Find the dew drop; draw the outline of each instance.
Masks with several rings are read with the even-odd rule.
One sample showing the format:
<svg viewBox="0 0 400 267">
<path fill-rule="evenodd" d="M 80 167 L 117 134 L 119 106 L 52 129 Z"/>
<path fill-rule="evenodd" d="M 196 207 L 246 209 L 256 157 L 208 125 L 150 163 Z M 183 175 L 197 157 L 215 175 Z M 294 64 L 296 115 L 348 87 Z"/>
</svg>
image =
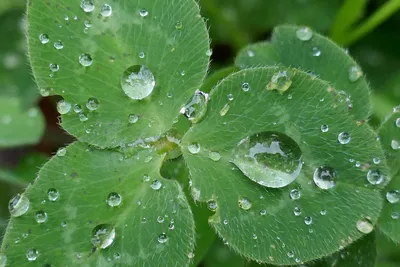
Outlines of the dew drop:
<svg viewBox="0 0 400 267">
<path fill-rule="evenodd" d="M 242 172 L 246 176 L 250 179 L 266 187 L 279 188 L 286 186 L 295 180 L 299 174 L 302 167 L 301 152 L 299 147 L 295 141 L 286 135 L 278 132 L 263 132 L 247 137 L 240 141 L 234 150 L 232 161 Z"/>
<path fill-rule="evenodd" d="M 380 162 L 380 158 L 374 157 L 373 160 L 374 165 L 375 164 L 379 164 Z"/>
<path fill-rule="evenodd" d="M 400 128 L 400 117 L 396 119 L 395 123 L 396 127 Z"/>
<path fill-rule="evenodd" d="M 265 209 L 261 209 L 263 210 L 260 210 L 259 214 L 263 216 L 267 214 L 267 210 Z"/>
<path fill-rule="evenodd" d="M 188 254 L 188 258 L 191 259 L 192 259 L 196 256 L 195 255 L 193 252 L 189 252 Z"/>
<path fill-rule="evenodd" d="M 79 119 L 82 123 L 83 122 L 88 120 L 88 118 L 86 114 L 82 112 L 83 113 L 79 113 L 78 117 L 79 115 Z"/>
<path fill-rule="evenodd" d="M 42 224 L 40 223 L 45 223 L 47 220 L 47 213 L 43 211 L 39 211 L 35 213 L 35 219 L 37 223 Z"/>
<path fill-rule="evenodd" d="M 295 207 L 293 211 L 295 216 L 300 216 L 301 214 L 301 209 L 299 207 Z"/>
<path fill-rule="evenodd" d="M 329 126 L 327 125 L 322 125 L 321 127 L 321 131 L 324 133 L 328 132 L 329 130 Z"/>
<path fill-rule="evenodd" d="M 106 202 L 111 207 L 115 207 L 120 205 L 122 201 L 122 199 L 121 195 L 115 192 L 112 192 L 108 194 Z"/>
<path fill-rule="evenodd" d="M 56 154 L 58 157 L 62 157 L 66 155 L 67 151 L 67 148 L 63 147 L 64 148 L 59 148 L 56 153 Z"/>
<path fill-rule="evenodd" d="M 232 101 L 234 98 L 232 94 L 228 94 L 227 97 L 229 101 Z"/>
<path fill-rule="evenodd" d="M 311 216 L 307 216 L 306 218 L 305 216 L 304 223 L 307 225 L 311 225 L 313 220 Z"/>
<path fill-rule="evenodd" d="M 110 246 L 114 242 L 116 234 L 115 229 L 111 224 L 100 224 L 95 227 L 92 231 L 92 236 L 91 241 L 94 246 L 98 248 L 104 249 Z"/>
<path fill-rule="evenodd" d="M 82 112 L 82 109 L 80 105 L 78 104 L 74 104 L 73 109 L 73 110 L 75 113 L 79 113 Z"/>
<path fill-rule="evenodd" d="M 98 99 L 94 98 L 89 98 L 86 104 L 86 106 L 90 111 L 94 111 L 98 109 L 100 105 L 100 103 Z"/>
<path fill-rule="evenodd" d="M 143 17 L 147 17 L 148 16 L 148 12 L 147 9 L 143 8 L 139 11 L 140 16 Z"/>
<path fill-rule="evenodd" d="M 146 66 L 142 65 L 134 65 L 125 70 L 121 78 L 121 86 L 125 94 L 132 99 L 137 100 L 141 100 L 147 97 L 152 93 L 156 83 L 155 78 L 152 72 Z"/>
<path fill-rule="evenodd" d="M 392 190 L 386 193 L 386 197 L 387 201 L 393 204 L 398 203 L 400 200 L 400 190 Z"/>
<path fill-rule="evenodd" d="M 199 143 L 191 143 L 188 147 L 188 151 L 193 154 L 198 154 L 200 152 L 201 148 Z"/>
<path fill-rule="evenodd" d="M 162 183 L 158 180 L 154 180 L 150 185 L 150 187 L 154 190 L 160 190 L 162 186 Z"/>
<path fill-rule="evenodd" d="M 158 216 L 157 219 L 158 224 L 159 223 L 163 223 L 164 221 L 164 217 L 162 216 Z"/>
<path fill-rule="evenodd" d="M 64 100 L 61 100 L 57 102 L 57 111 L 61 114 L 67 114 L 71 109 L 72 105 L 68 102 Z"/>
<path fill-rule="evenodd" d="M 301 192 L 297 189 L 292 189 L 289 194 L 291 199 L 296 200 L 300 198 L 301 196 Z"/>
<path fill-rule="evenodd" d="M 250 50 L 249 51 L 248 49 L 247 54 L 249 57 L 254 57 L 255 55 L 254 51 Z"/>
<path fill-rule="evenodd" d="M 175 29 L 180 30 L 184 29 L 183 28 L 183 23 L 181 21 L 177 21 L 175 24 Z"/>
<path fill-rule="evenodd" d="M 225 116 L 229 110 L 230 108 L 229 104 L 225 104 L 222 108 L 219 113 L 221 117 L 222 116 Z"/>
<path fill-rule="evenodd" d="M 218 161 L 222 158 L 221 157 L 220 153 L 216 152 L 211 152 L 213 151 L 209 152 L 209 158 L 214 161 Z"/>
<path fill-rule="evenodd" d="M 94 2 L 93 0 L 82 0 L 80 6 L 84 12 L 89 13 L 93 11 L 95 7 Z"/>
<path fill-rule="evenodd" d="M 360 68 L 361 67 L 356 66 L 352 66 L 351 68 L 350 66 L 348 77 L 351 82 L 356 82 L 363 74 L 363 73 Z"/>
<path fill-rule="evenodd" d="M 48 35 L 46 34 L 40 34 L 39 39 L 42 44 L 47 44 L 50 40 Z"/>
<path fill-rule="evenodd" d="M 226 225 L 230 222 L 226 219 L 224 219 L 223 222 L 224 225 Z"/>
<path fill-rule="evenodd" d="M 59 197 L 59 192 L 54 188 L 50 188 L 47 192 L 48 199 L 53 202 L 57 200 Z"/>
<path fill-rule="evenodd" d="M 140 59 L 144 59 L 145 57 L 145 53 L 143 52 L 139 52 L 138 56 L 139 56 Z"/>
<path fill-rule="evenodd" d="M 211 57 L 213 53 L 213 51 L 214 50 L 210 49 L 206 51 L 206 56 Z"/>
<path fill-rule="evenodd" d="M 24 215 L 28 210 L 30 206 L 30 202 L 28 198 L 23 194 L 18 194 L 12 198 L 9 202 L 8 207 L 10 214 L 14 217 L 18 217 Z"/>
<path fill-rule="evenodd" d="M 321 52 L 318 47 L 313 47 L 312 49 L 312 53 L 314 57 L 319 57 L 321 54 Z"/>
<path fill-rule="evenodd" d="M 391 143 L 391 148 L 394 150 L 399 150 L 400 148 L 400 141 L 396 140 L 392 140 Z"/>
<path fill-rule="evenodd" d="M 345 132 L 341 132 L 338 136 L 338 140 L 340 144 L 346 144 L 350 143 L 351 139 L 351 137 L 349 133 Z"/>
<path fill-rule="evenodd" d="M 59 71 L 59 65 L 54 63 L 50 63 L 52 64 L 49 64 L 49 68 L 52 72 L 56 72 Z"/>
<path fill-rule="evenodd" d="M 207 110 L 208 94 L 198 90 L 197 89 L 190 101 L 181 109 L 180 113 L 182 114 L 189 119 L 192 123 L 196 123 L 200 121 L 204 116 Z"/>
<path fill-rule="evenodd" d="M 396 220 L 400 218 L 400 214 L 397 212 L 392 212 L 391 217 L 392 219 Z"/>
<path fill-rule="evenodd" d="M 2 253 L 0 253 L 0 267 L 5 267 L 7 263 L 7 259 L 6 255 L 5 255 Z"/>
<path fill-rule="evenodd" d="M 293 251 L 289 251 L 288 253 L 287 251 L 287 255 L 289 258 L 293 258 L 294 256 L 294 252 Z"/>
<path fill-rule="evenodd" d="M 379 170 L 369 170 L 367 174 L 367 179 L 369 183 L 373 185 L 377 185 L 381 184 L 384 180 L 384 177 Z"/>
<path fill-rule="evenodd" d="M 40 90 L 40 94 L 44 97 L 49 96 L 51 91 L 53 90 L 50 88 L 41 88 Z"/>
<path fill-rule="evenodd" d="M 361 232 L 362 233 L 367 234 L 373 231 L 374 227 L 369 219 L 366 218 L 364 219 L 359 220 L 356 222 L 356 226 L 357 230 Z"/>
<path fill-rule="evenodd" d="M 308 27 L 301 27 L 303 28 L 299 28 L 296 32 L 296 35 L 299 40 L 304 41 L 308 41 L 312 38 L 313 34 L 312 30 Z"/>
<path fill-rule="evenodd" d="M 104 4 L 101 8 L 100 14 L 102 15 L 100 16 L 107 17 L 108 17 L 112 15 L 112 7 L 109 5 L 108 4 Z"/>
<path fill-rule="evenodd" d="M 325 210 L 321 210 L 320 213 L 321 215 L 325 216 L 327 213 L 327 211 Z"/>
<path fill-rule="evenodd" d="M 252 206 L 252 202 L 246 197 L 239 197 L 238 201 L 238 205 L 241 209 L 245 210 L 249 210 Z"/>
<path fill-rule="evenodd" d="M 322 166 L 315 169 L 313 177 L 314 183 L 321 189 L 327 190 L 332 188 L 335 187 L 336 183 L 336 179 L 337 175 L 336 171 L 332 168 L 327 166 Z"/>
<path fill-rule="evenodd" d="M 130 124 L 134 124 L 139 120 L 139 116 L 138 116 L 134 114 L 130 114 L 128 117 L 128 121 Z"/>
<path fill-rule="evenodd" d="M 59 41 L 54 42 L 54 48 L 58 50 L 60 50 L 64 48 L 64 45 L 62 41 L 58 40 Z"/>
<path fill-rule="evenodd" d="M 93 60 L 91 56 L 92 55 L 86 54 L 88 53 L 84 53 L 79 56 L 79 62 L 82 66 L 87 67 L 88 67 L 93 64 Z"/>
<path fill-rule="evenodd" d="M 38 257 L 39 253 L 36 249 L 32 248 L 31 250 L 30 248 L 26 254 L 26 257 L 30 262 L 35 261 Z"/>
<path fill-rule="evenodd" d="M 217 202 L 214 200 L 209 200 L 208 202 L 207 200 L 207 205 L 208 209 L 212 211 L 216 211 L 218 207 Z"/>
<path fill-rule="evenodd" d="M 167 237 L 166 233 L 161 233 L 158 237 L 158 242 L 162 244 L 167 242 L 168 241 L 168 237 Z"/>
<path fill-rule="evenodd" d="M 282 94 L 287 91 L 290 87 L 292 83 L 291 77 L 292 79 L 293 73 L 290 71 L 279 71 L 272 76 L 270 82 L 267 84 L 266 89 L 269 90 L 276 90 L 280 93 Z"/>
<path fill-rule="evenodd" d="M 250 84 L 246 82 L 242 83 L 242 89 L 244 92 L 248 92 L 250 89 Z"/>
</svg>

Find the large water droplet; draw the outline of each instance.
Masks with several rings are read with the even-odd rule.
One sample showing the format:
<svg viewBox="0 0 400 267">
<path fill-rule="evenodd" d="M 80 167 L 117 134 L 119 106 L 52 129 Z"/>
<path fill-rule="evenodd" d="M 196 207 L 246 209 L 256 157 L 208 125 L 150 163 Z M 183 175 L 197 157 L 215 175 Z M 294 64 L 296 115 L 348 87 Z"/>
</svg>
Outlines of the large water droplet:
<svg viewBox="0 0 400 267">
<path fill-rule="evenodd" d="M 108 194 L 107 199 L 106 201 L 109 206 L 114 207 L 121 205 L 122 199 L 121 195 L 115 192 L 112 192 Z"/>
<path fill-rule="evenodd" d="M 326 166 L 322 166 L 315 169 L 313 177 L 314 182 L 319 188 L 324 189 L 328 189 L 333 188 L 336 184 L 336 178 L 337 174 L 335 170 L 333 168 Z"/>
<path fill-rule="evenodd" d="M 191 121 L 195 123 L 199 122 L 204 116 L 207 110 L 208 94 L 205 93 L 198 90 L 197 89 L 191 100 L 182 108 L 180 112 L 184 115 Z"/>
<path fill-rule="evenodd" d="M 113 242 L 116 236 L 115 229 L 111 224 L 101 224 L 93 228 L 91 241 L 94 246 L 98 248 L 104 249 L 110 246 Z"/>
<path fill-rule="evenodd" d="M 23 194 L 18 194 L 12 198 L 9 202 L 8 207 L 10 214 L 14 217 L 18 217 L 23 215 L 28 211 L 30 204 L 29 199 Z"/>
<path fill-rule="evenodd" d="M 80 6 L 84 12 L 88 13 L 93 11 L 95 7 L 94 2 L 93 0 L 82 0 Z"/>
<path fill-rule="evenodd" d="M 252 202 L 246 197 L 239 197 L 238 202 L 239 207 L 244 210 L 249 210 L 252 206 Z"/>
<path fill-rule="evenodd" d="M 71 109 L 72 105 L 68 102 L 64 100 L 61 100 L 57 102 L 57 111 L 61 114 L 67 114 Z"/>
<path fill-rule="evenodd" d="M 381 184 L 384 180 L 384 177 L 379 170 L 369 170 L 367 174 L 367 179 L 369 183 L 373 185 L 377 185 Z"/>
<path fill-rule="evenodd" d="M 29 260 L 27 261 L 35 261 L 37 258 L 39 254 L 39 253 L 36 249 L 32 248 L 31 250 L 30 248 L 26 254 L 26 258 Z"/>
<path fill-rule="evenodd" d="M 98 109 L 100 105 L 100 103 L 98 99 L 94 98 L 89 98 L 86 104 L 86 106 L 89 110 L 94 111 Z"/>
<path fill-rule="evenodd" d="M 79 56 L 79 62 L 82 66 L 87 67 L 89 67 L 93 62 L 93 58 L 91 57 L 92 56 L 86 53 L 84 53 Z"/>
<path fill-rule="evenodd" d="M 168 241 L 168 237 L 167 237 L 166 233 L 163 233 L 159 235 L 158 238 L 158 242 L 162 244 L 167 242 Z"/>
<path fill-rule="evenodd" d="M 39 211 L 35 213 L 35 218 L 36 222 L 41 224 L 42 223 L 46 222 L 47 220 L 47 213 L 43 211 Z"/>
<path fill-rule="evenodd" d="M 263 186 L 277 188 L 283 187 L 289 184 L 295 180 L 299 174 L 302 167 L 301 152 L 299 147 L 295 141 L 286 135 L 278 132 L 263 132 L 246 138 L 240 141 L 234 151 L 232 161 L 247 177 Z"/>
<path fill-rule="evenodd" d="M 338 140 L 340 144 L 347 144 L 351 141 L 351 137 L 349 133 L 345 132 L 341 132 L 338 136 Z"/>
<path fill-rule="evenodd" d="M 363 74 L 363 73 L 360 68 L 361 67 L 356 66 L 352 66 L 351 68 L 350 66 L 348 77 L 351 82 L 356 82 Z"/>
<path fill-rule="evenodd" d="M 364 219 L 359 220 L 356 222 L 356 226 L 357 230 L 361 232 L 362 233 L 367 234 L 373 231 L 374 227 L 369 219 L 366 218 Z"/>
<path fill-rule="evenodd" d="M 393 204 L 398 203 L 400 200 L 400 190 L 392 190 L 386 193 L 386 197 L 387 201 L 388 201 Z"/>
<path fill-rule="evenodd" d="M 45 44 L 49 42 L 49 40 L 50 40 L 48 35 L 46 34 L 40 34 L 39 39 L 42 44 Z"/>
<path fill-rule="evenodd" d="M 149 96 L 152 92 L 155 86 L 155 78 L 153 74 L 147 67 L 143 65 L 139 66 L 140 65 L 135 65 L 128 68 L 123 74 L 121 78 L 121 85 L 123 90 L 126 95 L 132 99 L 139 100 L 143 99 Z"/>
<path fill-rule="evenodd" d="M 108 17 L 112 15 L 112 7 L 109 5 L 108 4 L 104 4 L 101 8 L 100 14 L 102 15 L 100 16 L 107 17 Z"/>
<path fill-rule="evenodd" d="M 49 200 L 54 202 L 55 201 L 59 198 L 59 192 L 54 188 L 52 188 L 47 191 L 48 198 Z"/>
<path fill-rule="evenodd" d="M 292 79 L 293 73 L 290 71 L 279 71 L 272 76 L 270 82 L 266 85 L 267 90 L 276 90 L 280 93 L 282 94 L 289 89 L 292 83 L 291 77 Z"/>
<path fill-rule="evenodd" d="M 304 41 L 308 41 L 312 38 L 313 34 L 312 30 L 308 27 L 302 27 L 296 31 L 296 35 L 299 40 Z"/>
<path fill-rule="evenodd" d="M 329 130 L 329 126 L 327 125 L 322 125 L 321 127 L 321 131 L 324 133 L 328 132 Z"/>
</svg>

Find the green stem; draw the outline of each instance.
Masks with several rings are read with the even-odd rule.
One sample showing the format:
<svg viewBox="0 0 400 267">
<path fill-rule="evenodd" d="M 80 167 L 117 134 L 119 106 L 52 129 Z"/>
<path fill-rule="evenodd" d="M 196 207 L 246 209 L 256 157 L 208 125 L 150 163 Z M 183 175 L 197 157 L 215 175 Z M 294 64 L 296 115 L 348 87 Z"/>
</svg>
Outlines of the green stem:
<svg viewBox="0 0 400 267">
<path fill-rule="evenodd" d="M 248 35 L 243 32 L 239 29 L 238 25 L 234 24 L 218 7 L 215 0 L 203 0 L 202 3 L 202 8 L 204 8 L 212 17 L 217 19 L 218 17 L 219 22 L 225 26 L 227 30 L 230 34 L 231 40 L 233 44 L 235 50 L 238 51 L 248 43 Z"/>
<path fill-rule="evenodd" d="M 346 46 L 350 45 L 363 37 L 385 21 L 392 15 L 400 9 L 400 0 L 391 0 L 386 3 L 381 7 L 363 23 L 357 28 L 349 33 L 346 38 L 345 37 L 342 41 L 338 40 L 342 45 Z"/>
</svg>

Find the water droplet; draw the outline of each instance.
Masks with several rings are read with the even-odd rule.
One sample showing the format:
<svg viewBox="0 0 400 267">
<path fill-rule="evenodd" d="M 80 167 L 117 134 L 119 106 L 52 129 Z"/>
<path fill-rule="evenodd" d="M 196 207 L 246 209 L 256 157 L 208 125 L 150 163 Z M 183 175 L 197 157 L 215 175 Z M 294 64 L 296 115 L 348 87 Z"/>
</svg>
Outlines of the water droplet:
<svg viewBox="0 0 400 267">
<path fill-rule="evenodd" d="M 352 66 L 351 68 L 350 66 L 348 77 L 351 82 L 356 82 L 363 74 L 363 73 L 360 68 L 361 67 L 356 66 Z"/>
<path fill-rule="evenodd" d="M 143 224 L 147 223 L 147 218 L 143 217 L 141 221 L 142 225 Z"/>
<path fill-rule="evenodd" d="M 228 94 L 227 97 L 229 101 L 232 101 L 234 98 L 232 94 Z"/>
<path fill-rule="evenodd" d="M 322 166 L 315 169 L 313 177 L 314 183 L 320 188 L 325 190 L 328 189 L 333 188 L 336 184 L 336 178 L 337 174 L 335 170 L 333 168 L 326 166 Z"/>
<path fill-rule="evenodd" d="M 162 183 L 158 180 L 154 180 L 150 185 L 150 186 L 153 190 L 157 190 L 161 189 Z"/>
<path fill-rule="evenodd" d="M 299 40 L 304 41 L 308 41 L 312 38 L 313 34 L 312 30 L 308 27 L 302 27 L 296 31 L 296 35 Z"/>
<path fill-rule="evenodd" d="M 325 216 L 327 213 L 327 211 L 325 210 L 321 210 L 320 213 L 321 215 Z"/>
<path fill-rule="evenodd" d="M 400 214 L 397 212 L 392 212 L 391 217 L 392 219 L 396 220 L 400 218 Z"/>
<path fill-rule="evenodd" d="M 322 125 L 321 127 L 321 131 L 324 133 L 328 132 L 329 130 L 329 126 L 327 125 Z"/>
<path fill-rule="evenodd" d="M 313 56 L 318 57 L 321 55 L 321 52 L 318 47 L 314 47 L 313 46 L 312 51 Z"/>
<path fill-rule="evenodd" d="M 225 116 L 229 110 L 230 108 L 229 104 L 225 104 L 222 108 L 219 113 L 221 117 L 222 116 Z"/>
<path fill-rule="evenodd" d="M 143 52 L 139 52 L 138 57 L 139 55 L 140 60 L 141 59 L 145 58 L 145 53 Z"/>
<path fill-rule="evenodd" d="M 290 192 L 290 194 L 289 194 L 291 199 L 296 200 L 300 198 L 301 197 L 301 193 L 300 190 L 296 189 L 292 189 Z"/>
<path fill-rule="evenodd" d="M 386 193 L 386 197 L 387 201 L 393 204 L 398 203 L 400 200 L 400 190 L 392 190 Z"/>
<path fill-rule="evenodd" d="M 361 232 L 362 233 L 367 234 L 373 231 L 374 227 L 369 219 L 366 218 L 364 219 L 359 220 L 356 222 L 356 226 L 357 230 Z"/>
<path fill-rule="evenodd" d="M 112 15 L 112 7 L 109 5 L 108 4 L 104 4 L 101 8 L 100 14 L 102 15 L 100 16 L 107 17 L 108 17 Z"/>
<path fill-rule="evenodd" d="M 256 234 L 253 233 L 252 236 L 253 239 L 256 240 L 258 238 Z"/>
<path fill-rule="evenodd" d="M 128 121 L 130 124 L 134 124 L 135 123 L 139 120 L 139 116 L 138 116 L 134 114 L 130 114 L 128 117 Z"/>
<path fill-rule="evenodd" d="M 93 0 L 82 0 L 80 6 L 84 12 L 88 13 L 93 11 L 95 7 Z"/>
<path fill-rule="evenodd" d="M 181 21 L 177 21 L 175 24 L 175 29 L 180 30 L 184 29 L 183 28 L 183 23 Z"/>
<path fill-rule="evenodd" d="M 224 225 L 226 225 L 230 222 L 226 219 L 224 219 L 223 222 Z"/>
<path fill-rule="evenodd" d="M 168 226 L 169 231 L 170 230 L 174 230 L 175 229 L 174 220 L 171 220 L 170 224 Z"/>
<path fill-rule="evenodd" d="M 72 105 L 68 102 L 64 100 L 59 100 L 61 101 L 57 102 L 57 111 L 61 114 L 67 114 L 71 109 Z"/>
<path fill-rule="evenodd" d="M 67 152 L 67 148 L 65 147 L 61 148 L 59 148 L 56 153 L 56 154 L 58 157 L 62 157 L 65 156 Z"/>
<path fill-rule="evenodd" d="M 49 96 L 51 91 L 52 91 L 52 88 L 41 88 L 40 90 L 40 94 L 44 97 Z"/>
<path fill-rule="evenodd" d="M 120 253 L 117 252 L 113 254 L 113 259 L 115 260 L 119 260 L 121 257 Z"/>
<path fill-rule="evenodd" d="M 213 53 L 212 49 L 210 49 L 206 51 L 206 56 L 211 57 Z"/>
<path fill-rule="evenodd" d="M 260 210 L 259 214 L 263 216 L 267 214 L 267 210 L 263 209 L 261 210 Z"/>
<path fill-rule="evenodd" d="M 115 230 L 115 229 L 112 225 L 108 224 L 100 224 L 95 227 L 92 232 L 92 236 L 91 241 L 94 246 L 98 248 L 104 249 L 110 246 L 114 241 L 116 235 Z"/>
<path fill-rule="evenodd" d="M 140 65 L 134 65 L 125 70 L 121 78 L 121 85 L 123 90 L 126 95 L 132 99 L 141 100 L 149 96 L 152 92 L 156 84 L 154 75 L 147 67 L 143 65 L 139 66 Z"/>
<path fill-rule="evenodd" d="M 54 202 L 55 201 L 59 198 L 59 193 L 56 189 L 52 188 L 51 188 L 47 191 L 47 195 L 49 200 Z"/>
<path fill-rule="evenodd" d="M 92 65 L 93 61 L 92 57 L 90 57 L 92 56 L 86 53 L 84 53 L 79 56 L 79 62 L 82 66 L 87 67 L 91 65 Z"/>
<path fill-rule="evenodd" d="M 54 63 L 50 63 L 52 64 L 49 64 L 49 69 L 53 72 L 57 72 L 59 69 L 59 65 Z"/>
<path fill-rule="evenodd" d="M 351 141 L 351 137 L 349 133 L 345 132 L 341 132 L 338 136 L 338 140 L 340 144 L 347 144 Z"/>
<path fill-rule="evenodd" d="M 395 123 L 396 127 L 400 128 L 400 117 L 396 119 Z"/>
<path fill-rule="evenodd" d="M 279 71 L 272 76 L 270 81 L 267 85 L 266 88 L 268 90 L 276 90 L 280 93 L 282 94 L 289 89 L 292 83 L 291 77 L 292 79 L 293 73 L 290 71 Z"/>
<path fill-rule="evenodd" d="M 294 252 L 293 251 L 289 251 L 288 253 L 287 251 L 287 255 L 289 258 L 293 258 L 294 256 Z"/>
<path fill-rule="evenodd" d="M 73 109 L 73 110 L 75 113 L 79 113 L 82 112 L 82 109 L 80 105 L 78 104 L 74 104 Z"/>
<path fill-rule="evenodd" d="M 58 40 L 59 41 L 54 42 L 54 45 L 55 49 L 60 50 L 64 48 L 64 45 L 62 41 Z"/>
<path fill-rule="evenodd" d="M 397 140 L 392 140 L 391 143 L 391 148 L 394 150 L 399 150 L 400 148 L 400 142 Z"/>
<path fill-rule="evenodd" d="M 188 258 L 191 259 L 192 259 L 196 256 L 195 255 L 193 252 L 189 252 L 188 254 Z"/>
<path fill-rule="evenodd" d="M 217 152 L 209 152 L 209 158 L 214 161 L 219 161 L 221 159 L 221 155 Z"/>
<path fill-rule="evenodd" d="M 311 216 L 306 216 L 304 220 L 304 223 L 307 225 L 311 225 L 313 220 Z"/>
<path fill-rule="evenodd" d="M 239 207 L 244 210 L 249 210 L 252 206 L 252 204 L 250 200 L 246 197 L 239 197 L 238 202 Z"/>
<path fill-rule="evenodd" d="M 23 215 L 28 211 L 30 204 L 29 199 L 23 194 L 18 194 L 12 198 L 9 202 L 8 207 L 10 214 L 14 217 L 18 217 Z"/>
<path fill-rule="evenodd" d="M 207 110 L 208 94 L 205 93 L 198 90 L 197 89 L 190 101 L 181 109 L 180 113 L 184 115 L 193 123 L 196 123 L 200 121 L 204 116 Z"/>
<path fill-rule="evenodd" d="M 94 98 L 89 98 L 86 104 L 86 106 L 90 111 L 94 111 L 98 109 L 100 105 L 100 103 L 98 99 Z"/>
<path fill-rule="evenodd" d="M 375 164 L 379 164 L 380 162 L 380 158 L 374 157 L 373 160 L 374 165 Z"/>
<path fill-rule="evenodd" d="M 82 112 L 83 113 L 79 113 L 78 117 L 79 115 L 79 119 L 82 123 L 83 122 L 88 120 L 88 118 L 86 114 Z"/>
<path fill-rule="evenodd" d="M 42 44 L 47 44 L 49 41 L 50 40 L 48 35 L 46 34 L 40 34 L 39 39 Z"/>
<path fill-rule="evenodd" d="M 212 211 L 216 211 L 216 210 L 218 207 L 217 202 L 214 200 L 209 200 L 207 203 L 208 209 Z"/>
<path fill-rule="evenodd" d="M 39 253 L 36 249 L 32 248 L 31 250 L 30 248 L 26 254 L 26 258 L 29 260 L 27 261 L 35 261 L 37 258 L 39 254 Z"/>
<path fill-rule="evenodd" d="M 301 209 L 299 207 L 295 207 L 293 211 L 295 216 L 300 216 L 301 214 Z"/>
<path fill-rule="evenodd" d="M 384 180 L 384 177 L 379 170 L 369 170 L 367 174 L 367 179 L 369 183 L 373 185 L 377 185 L 381 184 Z"/>
<path fill-rule="evenodd" d="M 200 152 L 201 148 L 200 144 L 198 143 L 191 143 L 188 147 L 188 151 L 193 154 L 198 154 Z"/>
<path fill-rule="evenodd" d="M 7 263 L 7 259 L 6 255 L 5 255 L 2 253 L 0 253 L 0 267 L 5 267 Z"/>
<path fill-rule="evenodd" d="M 61 227 L 65 228 L 67 226 L 67 222 L 63 221 L 62 221 L 60 225 L 61 225 Z"/>
<path fill-rule="evenodd" d="M 162 244 L 167 242 L 168 241 L 168 237 L 167 237 L 166 233 L 163 233 L 159 235 L 158 238 L 158 242 Z"/>
<path fill-rule="evenodd" d="M 295 180 L 299 174 L 302 167 L 301 152 L 299 147 L 294 140 L 284 134 L 276 132 L 262 132 L 246 138 L 240 141 L 234 151 L 232 161 L 247 177 L 263 186 L 275 188 L 283 187 L 289 184 Z"/>
<path fill-rule="evenodd" d="M 159 223 L 163 223 L 164 221 L 164 217 L 162 216 L 158 216 L 157 219 L 158 224 Z"/>
<path fill-rule="evenodd" d="M 35 218 L 36 222 L 41 224 L 42 223 L 46 222 L 47 220 L 47 213 L 43 211 L 39 211 L 35 213 Z"/>
<path fill-rule="evenodd" d="M 248 92 L 250 90 L 250 86 L 249 83 L 245 82 L 243 83 L 242 84 L 242 89 L 244 92 Z"/>
<path fill-rule="evenodd" d="M 249 57 L 254 57 L 255 55 L 254 51 L 250 50 L 249 51 L 248 49 L 247 54 Z"/>
<path fill-rule="evenodd" d="M 140 16 L 143 17 L 147 17 L 148 16 L 148 12 L 147 9 L 143 8 L 139 11 Z"/>
<path fill-rule="evenodd" d="M 115 192 L 112 192 L 108 194 L 106 202 L 111 207 L 115 207 L 120 205 L 122 201 L 122 199 L 121 195 Z"/>
</svg>

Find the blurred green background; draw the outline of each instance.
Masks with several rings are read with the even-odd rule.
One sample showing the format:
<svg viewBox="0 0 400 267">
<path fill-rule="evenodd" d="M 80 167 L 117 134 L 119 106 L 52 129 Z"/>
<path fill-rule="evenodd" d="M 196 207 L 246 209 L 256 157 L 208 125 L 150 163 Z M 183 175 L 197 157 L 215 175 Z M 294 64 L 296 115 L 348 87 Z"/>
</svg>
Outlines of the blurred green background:
<svg viewBox="0 0 400 267">
<path fill-rule="evenodd" d="M 306 25 L 330 37 L 347 48 L 349 52 L 361 65 L 373 90 L 372 95 L 374 106 L 374 112 L 369 123 L 376 128 L 400 101 L 400 1 L 396 0 L 215 0 L 200 0 L 201 11 L 209 26 L 213 52 L 210 73 L 233 64 L 236 53 L 247 44 L 254 42 L 268 40 L 275 25 L 282 24 L 291 24 Z M 0 0 L 0 30 L 2 34 L 0 41 L 0 233 L 4 232 L 9 216 L 7 205 L 10 198 L 34 180 L 37 171 L 58 148 L 75 140 L 58 126 L 58 116 L 55 106 L 58 97 L 42 97 L 36 87 L 32 76 L 27 57 L 27 46 L 25 40 L 24 0 Z M 255 266 L 250 263 L 236 255 L 220 241 L 216 241 L 200 264 L 205 267 L 230 266 Z M 377 267 L 391 267 L 400 266 L 400 248 L 378 232 L 378 256 Z"/>
</svg>

